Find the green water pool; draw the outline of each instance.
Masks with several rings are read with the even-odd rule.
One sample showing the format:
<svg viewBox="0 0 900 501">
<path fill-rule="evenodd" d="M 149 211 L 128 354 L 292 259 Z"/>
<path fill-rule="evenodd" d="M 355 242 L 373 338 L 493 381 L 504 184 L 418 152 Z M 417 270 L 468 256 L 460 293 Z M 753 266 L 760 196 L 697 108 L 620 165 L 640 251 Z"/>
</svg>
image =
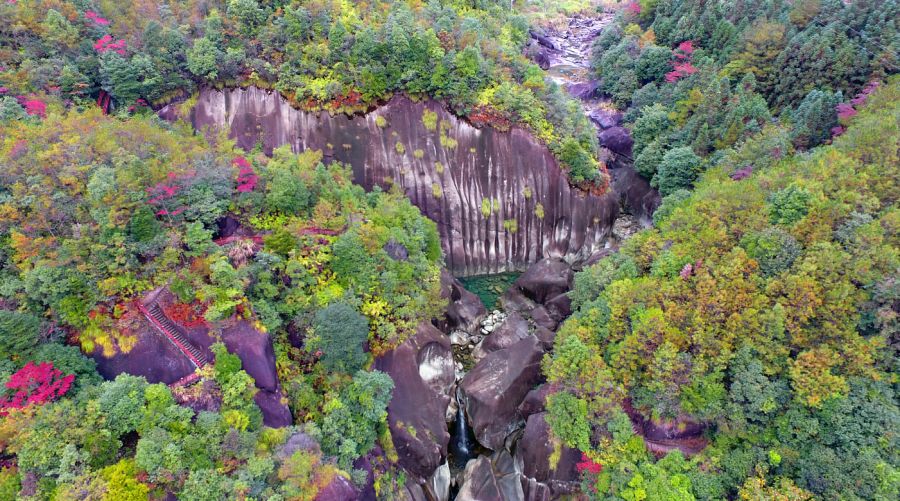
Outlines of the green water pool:
<svg viewBox="0 0 900 501">
<path fill-rule="evenodd" d="M 522 273 L 516 272 L 509 272 L 507 273 L 462 277 L 458 278 L 465 288 L 479 297 L 489 311 L 499 307 L 499 299 L 503 294 Z"/>
</svg>

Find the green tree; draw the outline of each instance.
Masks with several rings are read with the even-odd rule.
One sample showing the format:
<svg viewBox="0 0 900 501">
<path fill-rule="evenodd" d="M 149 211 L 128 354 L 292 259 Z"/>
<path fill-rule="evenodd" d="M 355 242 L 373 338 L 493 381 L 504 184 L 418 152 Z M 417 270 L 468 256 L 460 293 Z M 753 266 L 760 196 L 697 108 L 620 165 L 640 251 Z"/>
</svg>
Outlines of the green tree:
<svg viewBox="0 0 900 501">
<path fill-rule="evenodd" d="M 56 50 L 70 48 L 76 45 L 78 40 L 78 29 L 73 26 L 59 11 L 51 8 L 47 12 L 46 16 L 41 26 L 44 32 L 42 36 L 48 43 L 52 50 Z"/>
<path fill-rule="evenodd" d="M 4 310 L 0 310 L 0 356 L 7 358 L 21 358 L 28 357 L 39 343 L 41 323 L 40 319 L 30 314 Z"/>
<path fill-rule="evenodd" d="M 795 238 L 781 228 L 768 228 L 760 232 L 750 233 L 741 240 L 741 246 L 747 250 L 748 255 L 759 263 L 760 270 L 764 276 L 773 276 L 789 268 L 800 254 L 802 248 Z"/>
<path fill-rule="evenodd" d="M 792 137 L 795 145 L 800 148 L 810 148 L 821 144 L 831 137 L 832 128 L 838 126 L 836 107 L 842 100 L 842 94 L 815 89 L 809 92 L 794 112 L 790 114 L 792 125 Z"/>
<path fill-rule="evenodd" d="M 226 476 L 214 470 L 208 469 L 191 471 L 178 498 L 187 501 L 219 501 L 228 498 L 229 494 L 233 493 L 233 482 Z"/>
<path fill-rule="evenodd" d="M 806 216 L 809 210 L 809 206 L 811 199 L 810 193 L 804 188 L 792 185 L 772 194 L 768 198 L 769 206 L 769 218 L 771 223 L 787 226 L 791 225 Z"/>
<path fill-rule="evenodd" d="M 314 324 L 314 332 L 315 336 L 311 339 L 307 348 L 311 352 L 321 351 L 320 360 L 329 370 L 347 373 L 352 373 L 362 368 L 368 358 L 363 350 L 363 345 L 368 337 L 369 325 L 367 318 L 360 313 L 355 308 L 344 302 L 337 302 L 329 305 L 316 313 Z"/>
<path fill-rule="evenodd" d="M 643 150 L 656 141 L 662 148 L 665 144 L 663 137 L 671 125 L 668 115 L 670 114 L 664 105 L 656 103 L 643 109 L 640 117 L 636 120 L 632 130 L 632 134 L 634 141 L 634 155 L 639 156 Z"/>
<path fill-rule="evenodd" d="M 670 72 L 672 67 L 671 61 L 673 57 L 671 49 L 654 45 L 650 45 L 643 49 L 636 63 L 635 69 L 637 77 L 641 83 L 646 83 L 655 81 L 660 83 L 664 81 L 666 73 Z"/>
<path fill-rule="evenodd" d="M 654 182 L 663 196 L 668 195 L 679 189 L 691 187 L 698 176 L 701 160 L 689 147 L 679 147 L 668 151 L 663 157 L 662 161 L 658 168 L 657 176 L 654 178 Z"/>
<path fill-rule="evenodd" d="M 224 58 L 224 53 L 213 41 L 206 37 L 202 37 L 195 40 L 193 46 L 187 51 L 187 68 L 194 75 L 209 81 L 215 80 L 218 76 L 220 61 Z"/>
<path fill-rule="evenodd" d="M 352 382 L 338 397 L 326 403 L 324 417 L 321 424 L 321 440 L 322 450 L 328 455 L 338 458 L 338 464 L 343 468 L 349 468 L 354 460 L 367 452 L 374 446 L 380 427 L 384 426 L 386 411 L 395 384 L 387 374 L 377 371 L 370 372 L 360 371 L 353 378 Z"/>
<path fill-rule="evenodd" d="M 145 98 L 152 101 L 160 96 L 159 87 L 162 82 L 162 78 L 147 55 L 139 54 L 135 55 L 129 59 L 113 51 L 105 51 L 100 59 L 100 72 L 102 88 L 110 94 L 121 105 L 130 105 L 140 98 Z"/>
<path fill-rule="evenodd" d="M 546 418 L 553 431 L 566 445 L 586 452 L 591 449 L 590 439 L 591 435 L 591 429 L 587 419 L 587 402 L 568 393 L 563 392 L 550 395 L 547 399 L 547 413 Z"/>
</svg>

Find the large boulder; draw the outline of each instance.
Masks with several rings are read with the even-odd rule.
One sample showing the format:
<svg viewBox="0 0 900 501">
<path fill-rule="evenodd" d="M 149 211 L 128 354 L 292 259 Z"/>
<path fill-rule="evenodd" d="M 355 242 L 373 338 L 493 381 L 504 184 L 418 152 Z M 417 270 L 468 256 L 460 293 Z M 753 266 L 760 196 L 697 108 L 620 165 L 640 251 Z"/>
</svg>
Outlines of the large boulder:
<svg viewBox="0 0 900 501">
<path fill-rule="evenodd" d="M 277 391 L 279 384 L 276 367 L 274 349 L 270 337 L 266 334 L 256 329 L 253 324 L 245 320 L 241 320 L 223 328 L 221 334 L 222 340 L 229 352 L 238 356 L 242 363 L 242 367 L 254 380 L 257 388 L 271 392 Z"/>
<path fill-rule="evenodd" d="M 449 302 L 445 314 L 445 318 L 438 321 L 436 326 L 447 332 L 458 329 L 471 333 L 477 332 L 481 322 L 487 313 L 485 306 L 479 297 L 465 289 L 461 282 L 450 274 L 449 270 L 443 269 L 441 273 L 441 296 Z"/>
<path fill-rule="evenodd" d="M 492 457 L 482 456 L 469 462 L 463 472 L 460 490 L 456 498 L 457 501 L 518 501 L 525 499 L 519 473 L 516 467 L 515 461 L 506 450 L 495 453 Z"/>
<path fill-rule="evenodd" d="M 539 42 L 534 41 L 527 46 L 525 55 L 541 68 L 546 71 L 551 67 L 551 58 L 553 51 L 543 46 Z"/>
<path fill-rule="evenodd" d="M 648 449 L 658 457 L 662 457 L 672 451 L 679 450 L 686 456 L 691 456 L 700 452 L 710 443 L 704 434 L 709 425 L 685 415 L 678 416 L 674 419 L 666 420 L 649 419 L 632 407 L 630 401 L 626 401 L 623 408 L 630 418 L 635 432 L 642 436 Z"/>
<path fill-rule="evenodd" d="M 430 324 L 422 322 L 414 336 L 390 352 L 376 359 L 374 368 L 387 373 L 393 379 L 395 386 L 388 408 L 388 421 L 394 446 L 399 456 L 399 464 L 419 479 L 428 479 L 446 459 L 449 436 L 445 420 L 446 411 L 450 400 L 449 391 L 455 379 L 454 363 L 449 338 Z"/>
<path fill-rule="evenodd" d="M 230 215 L 226 215 L 216 220 L 216 230 L 213 236 L 214 240 L 231 237 L 240 229 L 241 225 L 238 219 Z"/>
<path fill-rule="evenodd" d="M 506 311 L 515 311 L 530 319 L 542 333 L 555 331 L 557 327 L 571 312 L 571 302 L 567 294 L 572 286 L 574 275 L 571 265 L 560 259 L 546 258 L 530 266 L 501 297 L 501 303 Z M 541 338 L 547 348 L 552 342 L 552 336 L 545 335 Z"/>
<path fill-rule="evenodd" d="M 522 420 L 517 408 L 528 392 L 541 382 L 540 364 L 543 353 L 540 343 L 536 338 L 529 336 L 508 347 L 489 353 L 473 367 L 460 382 L 465 404 L 466 413 L 478 441 L 486 447 L 495 450 L 502 448 L 507 437 L 521 425 Z"/>
<path fill-rule="evenodd" d="M 621 111 L 615 110 L 604 107 L 600 107 L 589 111 L 588 116 L 592 122 L 596 124 L 601 130 L 609 129 L 620 125 L 624 116 Z"/>
<path fill-rule="evenodd" d="M 661 197 L 658 191 L 651 186 L 648 180 L 638 174 L 626 159 L 618 159 L 608 164 L 612 167 L 609 171 L 612 178 L 611 186 L 619 196 L 627 211 L 646 225 L 650 224 L 650 218 L 661 203 Z"/>
<path fill-rule="evenodd" d="M 574 275 L 571 265 L 560 259 L 552 258 L 545 258 L 532 265 L 515 281 L 511 290 L 520 291 L 528 298 L 540 304 L 544 304 L 549 300 L 567 292 L 571 289 Z"/>
<path fill-rule="evenodd" d="M 335 475 L 328 484 L 319 490 L 314 501 L 356 501 L 360 499 L 358 490 L 351 481 L 340 475 Z"/>
<path fill-rule="evenodd" d="M 599 81 L 591 80 L 591 81 L 568 84 L 566 88 L 568 92 L 573 98 L 584 101 L 588 101 L 597 97 L 599 92 Z"/>
<path fill-rule="evenodd" d="M 523 401 L 519 406 L 519 411 L 523 419 L 528 419 L 531 415 L 544 412 L 546 403 L 546 398 L 551 392 L 551 386 L 548 384 L 544 384 L 529 392 Z"/>
<path fill-rule="evenodd" d="M 500 326 L 482 340 L 473 352 L 473 357 L 476 361 L 479 360 L 489 353 L 508 347 L 523 339 L 530 336 L 529 325 L 527 321 L 517 312 L 511 312 Z"/>
<path fill-rule="evenodd" d="M 534 484 L 542 484 L 548 487 L 553 498 L 557 498 L 562 495 L 576 492 L 579 486 L 579 474 L 576 466 L 581 458 L 581 452 L 565 446 L 560 446 L 556 462 L 552 464 L 550 458 L 556 454 L 557 447 L 551 437 L 550 428 L 545 418 L 547 413 L 541 412 L 529 416 L 522 436 L 518 443 L 515 454 L 516 463 L 522 465 L 523 487 L 532 492 L 545 491 Z"/>
<path fill-rule="evenodd" d="M 292 416 L 282 393 L 277 373 L 273 344 L 269 336 L 255 328 L 249 321 L 241 320 L 224 327 L 221 332 L 221 338 L 229 352 L 238 356 L 242 363 L 242 368 L 255 380 L 255 385 L 259 390 L 254 399 L 262 412 L 264 425 L 275 428 L 293 425 Z"/>
<path fill-rule="evenodd" d="M 262 412 L 264 425 L 273 428 L 277 428 L 289 426 L 293 425 L 293 417 L 284 399 L 280 390 L 270 391 L 260 390 L 254 396 L 254 401 Z"/>
<path fill-rule="evenodd" d="M 396 501 L 448 501 L 450 496 L 450 490 L 451 478 L 449 464 L 445 463 L 435 471 L 432 477 L 423 482 L 410 478 L 393 499 Z"/>
<path fill-rule="evenodd" d="M 600 145 L 619 155 L 622 155 L 630 158 L 632 154 L 633 140 L 629 131 L 623 127 L 619 126 L 615 126 L 602 131 L 598 136 Z"/>
<path fill-rule="evenodd" d="M 540 33 L 534 30 L 530 30 L 530 35 L 538 44 L 551 50 L 559 50 L 558 46 L 550 37 L 543 33 Z"/>
</svg>

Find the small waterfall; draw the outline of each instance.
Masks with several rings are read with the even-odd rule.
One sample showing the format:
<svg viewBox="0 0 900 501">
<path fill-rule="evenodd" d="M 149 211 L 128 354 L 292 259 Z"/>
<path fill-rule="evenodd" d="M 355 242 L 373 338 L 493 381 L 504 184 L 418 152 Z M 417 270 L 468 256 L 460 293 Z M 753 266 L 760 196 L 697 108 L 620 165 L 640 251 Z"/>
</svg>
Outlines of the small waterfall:
<svg viewBox="0 0 900 501">
<path fill-rule="evenodd" d="M 453 465 L 456 469 L 461 469 L 465 468 L 466 463 L 477 456 L 474 434 L 466 419 L 464 402 L 461 396 L 461 391 L 458 387 L 456 391 L 457 413 L 456 419 L 453 425 L 451 431 L 450 451 Z"/>
</svg>

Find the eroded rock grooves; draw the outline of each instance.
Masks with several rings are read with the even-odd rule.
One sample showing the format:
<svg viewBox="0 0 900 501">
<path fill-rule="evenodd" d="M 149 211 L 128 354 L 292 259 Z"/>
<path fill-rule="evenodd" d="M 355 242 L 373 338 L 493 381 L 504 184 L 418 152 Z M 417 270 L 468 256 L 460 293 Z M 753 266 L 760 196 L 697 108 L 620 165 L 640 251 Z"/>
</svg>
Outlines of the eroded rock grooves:
<svg viewBox="0 0 900 501">
<path fill-rule="evenodd" d="M 434 101 L 417 102 L 400 95 L 362 117 L 298 111 L 277 93 L 251 88 L 201 91 L 190 117 L 195 128 L 225 128 L 243 149 L 251 149 L 259 143 L 267 153 L 282 145 L 290 145 L 293 150 L 322 149 L 326 158 L 351 164 L 356 182 L 368 189 L 396 184 L 423 213 L 438 224 L 448 268 L 457 276 L 491 273 L 521 269 L 543 257 L 559 257 L 573 263 L 585 260 L 604 247 L 620 208 L 615 193 L 600 196 L 585 194 L 571 187 L 550 151 L 527 131 L 515 127 L 506 133 L 489 127 L 477 128 L 458 118 Z M 423 117 L 426 112 L 437 114 L 437 124 L 427 127 Z M 160 112 L 165 117 L 170 110 Z"/>
</svg>

